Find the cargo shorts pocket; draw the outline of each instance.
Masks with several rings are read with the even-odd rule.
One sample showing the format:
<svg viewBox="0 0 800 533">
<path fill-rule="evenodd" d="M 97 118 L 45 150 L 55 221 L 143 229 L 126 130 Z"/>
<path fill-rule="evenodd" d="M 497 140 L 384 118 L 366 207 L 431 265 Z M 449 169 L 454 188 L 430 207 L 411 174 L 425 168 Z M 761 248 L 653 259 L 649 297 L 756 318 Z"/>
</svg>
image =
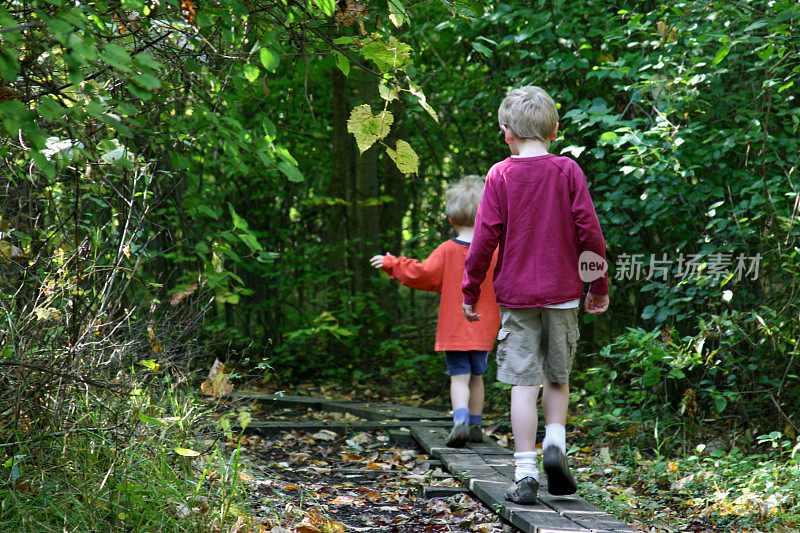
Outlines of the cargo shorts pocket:
<svg viewBox="0 0 800 533">
<path fill-rule="evenodd" d="M 576 353 L 578 341 L 580 337 L 580 331 L 576 328 L 575 330 L 571 331 L 567 334 L 567 345 L 569 350 L 569 354 L 570 359 L 574 357 L 575 353 Z"/>
</svg>

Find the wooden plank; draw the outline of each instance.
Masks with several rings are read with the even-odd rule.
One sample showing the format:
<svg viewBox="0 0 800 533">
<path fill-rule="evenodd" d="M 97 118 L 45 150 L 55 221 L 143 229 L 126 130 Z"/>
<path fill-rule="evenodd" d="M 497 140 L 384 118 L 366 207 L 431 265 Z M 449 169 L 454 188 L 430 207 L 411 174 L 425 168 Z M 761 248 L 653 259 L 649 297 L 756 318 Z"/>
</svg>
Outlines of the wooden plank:
<svg viewBox="0 0 800 533">
<path fill-rule="evenodd" d="M 447 434 L 444 430 L 438 431 L 435 429 L 430 427 L 420 426 L 415 424 L 410 430 L 411 434 L 427 454 L 433 456 L 433 449 L 442 448 Z"/>
<path fill-rule="evenodd" d="M 387 432 L 391 443 L 392 443 L 396 446 L 404 447 L 408 448 L 412 448 L 416 447 L 416 442 L 408 430 L 404 429 L 389 429 Z"/>
<path fill-rule="evenodd" d="M 246 428 L 250 431 L 256 431 L 265 435 L 288 431 L 301 430 L 311 432 L 325 429 L 341 433 L 352 431 L 370 431 L 380 429 L 400 429 L 409 427 L 408 422 L 394 421 L 355 421 L 351 422 L 339 421 L 252 421 Z M 429 426 L 434 427 L 449 426 L 450 422 L 438 421 L 416 423 L 424 427 Z"/>
<path fill-rule="evenodd" d="M 601 512 L 599 508 L 588 502 L 577 494 L 568 496 L 556 496 L 550 495 L 547 491 L 547 487 L 546 476 L 542 476 L 542 481 L 540 488 L 539 498 L 544 504 L 562 514 L 571 513 L 592 513 Z"/>
<path fill-rule="evenodd" d="M 453 487 L 447 486 L 422 486 L 420 493 L 422 497 L 427 499 L 441 497 L 450 497 L 459 494 L 470 493 L 470 489 L 463 486 L 457 486 Z"/>
<path fill-rule="evenodd" d="M 565 517 L 584 527 L 594 529 L 600 529 L 608 531 L 613 531 L 621 533 L 627 533 L 636 532 L 635 529 L 601 510 L 597 509 L 595 512 L 570 512 L 564 513 Z"/>
<path fill-rule="evenodd" d="M 416 421 L 421 420 L 453 420 L 446 412 L 429 409 L 378 402 L 351 402 L 340 400 L 288 395 L 248 392 L 235 392 L 230 395 L 235 398 L 260 400 L 282 406 L 302 406 L 324 411 L 350 413 L 371 420 L 387 420 L 391 419 Z"/>
<path fill-rule="evenodd" d="M 589 533 L 589 530 L 584 528 L 553 510 L 538 502 L 533 505 L 519 505 L 505 500 L 505 492 L 511 484 L 511 480 L 498 475 L 487 479 L 470 479 L 470 488 L 476 496 L 488 506 L 493 509 L 519 529 L 525 532 L 536 533 L 544 528 L 552 531 Z"/>
<path fill-rule="evenodd" d="M 483 456 L 490 455 L 497 455 L 504 456 L 509 455 L 513 456 L 513 451 L 510 450 L 490 441 L 485 441 L 482 443 L 468 443 L 467 448 Z"/>
</svg>

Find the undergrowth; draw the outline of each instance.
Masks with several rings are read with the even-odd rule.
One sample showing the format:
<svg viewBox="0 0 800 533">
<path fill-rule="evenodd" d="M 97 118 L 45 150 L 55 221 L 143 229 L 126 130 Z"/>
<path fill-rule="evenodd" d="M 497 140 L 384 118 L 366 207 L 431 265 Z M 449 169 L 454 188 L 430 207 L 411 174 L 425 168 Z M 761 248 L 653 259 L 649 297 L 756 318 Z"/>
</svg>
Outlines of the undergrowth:
<svg viewBox="0 0 800 533">
<path fill-rule="evenodd" d="M 3 531 L 27 532 L 98 531 L 219 531 L 246 520 L 244 496 L 238 476 L 238 450 L 228 451 L 215 440 L 208 440 L 210 430 L 218 435 L 218 421 L 212 405 L 174 385 L 168 376 L 135 384 L 125 392 L 97 392 L 90 389 L 71 401 L 70 427 L 52 432 L 28 432 L 24 424 L 13 434 L 4 433 L 0 451 L 1 472 L 5 482 L 0 488 L 0 521 Z M 64 428 L 64 420 L 49 420 L 52 428 Z"/>
</svg>

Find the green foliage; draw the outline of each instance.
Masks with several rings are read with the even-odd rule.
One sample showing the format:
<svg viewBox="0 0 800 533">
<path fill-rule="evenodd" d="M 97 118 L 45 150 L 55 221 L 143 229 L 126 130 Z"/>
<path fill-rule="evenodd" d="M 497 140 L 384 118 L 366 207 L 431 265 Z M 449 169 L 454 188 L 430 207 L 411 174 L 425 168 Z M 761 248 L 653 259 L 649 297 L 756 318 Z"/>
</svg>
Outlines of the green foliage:
<svg viewBox="0 0 800 533">
<path fill-rule="evenodd" d="M 9 531 L 62 531 L 64 527 L 79 530 L 121 529 L 133 531 L 213 531 L 222 524 L 232 524 L 244 510 L 240 482 L 236 473 L 227 471 L 236 464 L 216 445 L 203 457 L 192 449 L 208 450 L 208 446 L 196 439 L 214 426 L 208 406 L 174 388 L 166 378 L 141 387 L 135 384 L 127 396 L 108 395 L 102 396 L 87 395 L 77 399 L 76 408 L 82 418 L 70 429 L 27 439 L 24 430 L 18 433 L 18 445 L 11 454 L 9 448 L 4 449 L 0 470 L 9 482 L 0 489 L 0 520 Z M 212 484 L 208 475 L 213 468 L 222 478 Z M 58 421 L 53 421 L 53 428 L 59 427 Z"/>
</svg>

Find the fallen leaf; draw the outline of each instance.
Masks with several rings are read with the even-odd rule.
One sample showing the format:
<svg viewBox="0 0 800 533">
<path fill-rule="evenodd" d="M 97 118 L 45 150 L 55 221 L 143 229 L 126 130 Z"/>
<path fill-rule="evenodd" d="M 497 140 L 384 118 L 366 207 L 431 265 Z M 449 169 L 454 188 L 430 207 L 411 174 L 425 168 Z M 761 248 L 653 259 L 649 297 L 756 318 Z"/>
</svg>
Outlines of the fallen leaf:
<svg viewBox="0 0 800 533">
<path fill-rule="evenodd" d="M 218 398 L 232 392 L 233 386 L 230 382 L 230 376 L 224 373 L 225 366 L 216 358 L 208 375 L 208 379 L 201 384 L 201 392 L 205 395 L 209 395 Z"/>
<path fill-rule="evenodd" d="M 193 283 L 187 288 L 183 291 L 178 292 L 173 295 L 170 299 L 170 303 L 173 307 L 179 305 L 185 299 L 196 291 L 198 287 L 198 283 Z"/>
<path fill-rule="evenodd" d="M 338 434 L 330 430 L 322 430 L 312 435 L 313 438 L 317 440 L 330 441 L 334 440 L 338 438 Z"/>
</svg>

